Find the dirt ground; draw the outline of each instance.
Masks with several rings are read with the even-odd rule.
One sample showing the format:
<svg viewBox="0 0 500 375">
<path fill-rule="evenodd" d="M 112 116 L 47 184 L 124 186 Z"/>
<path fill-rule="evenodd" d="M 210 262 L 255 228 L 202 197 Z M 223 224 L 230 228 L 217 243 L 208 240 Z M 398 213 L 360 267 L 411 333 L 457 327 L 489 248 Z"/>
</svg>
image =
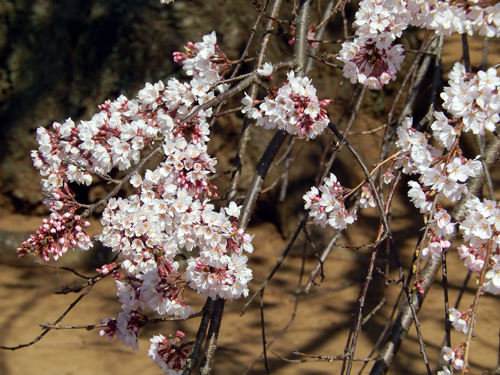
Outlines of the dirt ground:
<svg viewBox="0 0 500 375">
<path fill-rule="evenodd" d="M 300 359 L 292 354 L 294 350 L 311 355 L 335 356 L 343 353 L 350 325 L 350 318 L 361 285 L 358 281 L 346 286 L 346 281 L 362 279 L 368 255 L 337 247 L 323 268 L 326 278 L 320 287 L 313 287 L 309 295 L 299 300 L 295 318 L 286 332 L 278 337 L 268 353 L 271 374 L 339 374 L 341 362 L 292 363 L 284 360 Z M 35 345 L 14 351 L 0 351 L 0 375 L 52 374 L 56 375 L 79 374 L 160 374 L 161 370 L 147 356 L 150 336 L 157 333 L 172 334 L 178 329 L 184 330 L 188 337 L 194 337 L 199 320 L 144 327 L 140 334 L 140 349 L 136 351 L 123 347 L 119 341 L 99 337 L 97 330 L 63 330 L 51 332 Z M 27 267 L 16 267 L 0 264 L 0 345 L 13 346 L 30 342 L 42 332 L 38 324 L 55 321 L 77 297 L 73 294 L 61 295 L 53 294 L 63 285 L 79 285 L 82 280 L 65 271 L 34 265 L 32 259 L 24 259 Z M 265 374 L 261 360 L 250 368 L 262 352 L 259 300 L 255 301 L 245 315 L 239 316 L 245 300 L 227 303 L 213 374 Z M 291 320 L 295 302 L 294 296 L 302 264 L 301 251 L 292 251 L 266 292 L 264 297 L 266 338 L 269 343 Z M 471 373 L 475 374 L 496 367 L 498 348 L 498 325 L 500 306 L 499 297 L 483 296 L 480 301 L 477 331 L 477 339 L 473 342 L 471 356 Z M 120 309 L 113 280 L 107 279 L 100 283 L 67 315 L 62 324 L 71 325 L 94 324 L 106 317 L 116 317 Z M 255 252 L 250 263 L 255 276 L 250 286 L 252 293 L 268 275 L 286 245 L 272 224 L 264 223 L 250 229 L 255 235 Z M 430 362 L 435 369 L 443 337 L 443 294 L 438 280 L 426 300 L 419 318 Z M 400 288 L 392 287 L 388 290 L 387 303 L 365 326 L 359 340 L 356 357 L 366 357 L 382 330 Z M 405 342 L 390 373 L 395 374 L 426 374 L 413 327 L 410 336 Z M 35 230 L 39 219 L 13 215 L 0 219 L 0 227 L 7 230 Z M 454 302 L 465 273 L 449 273 L 450 301 Z M 368 305 L 373 308 L 380 298 L 383 287 L 379 278 L 375 277 Z M 465 310 L 472 301 L 475 281 L 470 280 L 460 307 Z M 453 251 L 449 258 L 449 269 L 465 269 Z M 187 300 L 193 301 L 195 311 L 200 309 L 205 300 L 192 294 Z M 307 256 L 305 264 L 306 277 L 315 264 L 314 258 Z M 453 343 L 458 344 L 462 334 L 452 334 Z M 416 239 L 407 237 L 405 243 L 409 249 Z M 78 260 L 74 256 L 68 258 L 70 267 Z M 83 269 L 83 273 L 92 274 L 91 270 Z M 356 364 L 355 371 L 359 370 L 360 365 Z"/>
</svg>

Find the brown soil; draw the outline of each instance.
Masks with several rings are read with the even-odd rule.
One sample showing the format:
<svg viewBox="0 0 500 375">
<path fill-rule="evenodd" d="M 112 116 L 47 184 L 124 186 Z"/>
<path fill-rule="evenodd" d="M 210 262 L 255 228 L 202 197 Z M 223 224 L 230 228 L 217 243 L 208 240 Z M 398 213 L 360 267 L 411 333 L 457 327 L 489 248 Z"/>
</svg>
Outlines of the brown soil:
<svg viewBox="0 0 500 375">
<path fill-rule="evenodd" d="M 320 287 L 313 287 L 310 294 L 299 300 L 295 318 L 292 322 L 295 301 L 294 297 L 302 264 L 301 249 L 293 249 L 266 291 L 264 299 L 266 338 L 268 343 L 290 323 L 290 327 L 276 340 L 267 355 L 272 374 L 334 374 L 340 372 L 341 362 L 291 363 L 284 359 L 302 359 L 293 354 L 293 350 L 312 355 L 335 356 L 343 353 L 360 285 L 359 281 L 346 286 L 346 281 L 362 279 L 367 262 L 367 254 L 337 247 L 324 266 L 325 279 Z M 141 331 L 139 351 L 123 347 L 119 341 L 99 337 L 97 330 L 63 330 L 51 332 L 35 345 L 14 351 L 0 351 L 0 375 L 55 374 L 158 374 L 162 372 L 147 356 L 150 336 L 157 333 L 172 334 L 178 329 L 184 330 L 189 338 L 193 338 L 197 328 L 198 319 L 185 322 L 166 323 L 161 326 L 148 326 Z M 63 285 L 78 285 L 83 281 L 65 271 L 34 265 L 32 259 L 25 259 L 26 267 L 0 266 L 0 297 L 2 302 L 0 318 L 0 345 L 13 346 L 30 342 L 42 332 L 38 324 L 55 321 L 78 296 L 53 294 Z M 245 300 L 227 303 L 213 374 L 242 374 L 257 360 L 262 350 L 259 301 L 257 298 L 246 313 L 239 317 Z M 471 373 L 479 373 L 496 366 L 498 337 L 496 333 L 500 303 L 497 297 L 483 296 L 480 302 L 476 339 L 473 343 L 471 355 Z M 106 317 L 116 317 L 120 309 L 113 280 L 107 279 L 98 284 L 67 316 L 61 324 L 71 325 L 94 324 Z M 255 252 L 251 257 L 251 267 L 254 273 L 251 290 L 255 291 L 272 269 L 286 245 L 272 224 L 264 223 L 251 229 L 255 236 Z M 443 308 L 443 294 L 438 281 L 425 301 L 424 307 L 419 317 L 429 359 L 433 367 L 437 362 L 444 331 Z M 366 357 L 382 330 L 399 291 L 398 287 L 389 287 L 386 305 L 364 326 L 358 342 L 356 357 Z M 413 327 L 390 373 L 395 374 L 426 374 Z M 7 229 L 36 230 L 37 220 L 14 215 L 0 220 L 0 227 Z M 380 300 L 384 287 L 380 277 L 375 277 L 370 291 L 367 311 L 371 310 Z M 466 272 L 459 274 L 454 272 L 449 275 L 450 300 L 453 304 Z M 473 301 L 474 285 L 471 279 L 460 307 L 464 309 Z M 449 270 L 464 270 L 455 253 L 449 256 Z M 305 261 L 305 278 L 317 262 L 309 254 Z M 200 309 L 205 300 L 193 294 L 190 298 L 196 311 Z M 248 374 L 262 374 L 266 372 L 260 360 Z M 408 237 L 405 242 L 409 250 L 416 240 Z M 458 344 L 462 334 L 452 334 L 453 343 Z M 71 266 L 77 260 L 69 258 Z"/>
</svg>

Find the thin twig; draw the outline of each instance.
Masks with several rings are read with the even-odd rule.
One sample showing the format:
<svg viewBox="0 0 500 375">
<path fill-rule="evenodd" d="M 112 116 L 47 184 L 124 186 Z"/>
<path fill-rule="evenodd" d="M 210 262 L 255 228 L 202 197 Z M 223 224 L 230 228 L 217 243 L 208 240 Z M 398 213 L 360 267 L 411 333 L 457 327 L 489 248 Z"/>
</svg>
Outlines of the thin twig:
<svg viewBox="0 0 500 375">
<path fill-rule="evenodd" d="M 350 345 L 346 354 L 348 357 L 348 361 L 345 373 L 350 374 L 352 363 L 353 362 L 351 358 L 353 358 L 358 338 L 363 322 L 362 315 L 363 317 L 363 310 L 366 299 L 368 293 L 368 289 L 372 279 L 373 271 L 379 247 L 378 245 L 373 248 L 370 261 L 366 275 L 365 281 L 359 293 L 357 308 L 356 307 L 357 313 L 354 319 L 354 328 L 352 336 L 350 339 Z M 384 229 L 384 224 L 381 222 L 376 238 L 375 243 L 379 243 L 384 237 L 384 233 L 388 234 Z M 389 208 L 394 194 L 391 194 L 384 206 L 385 208 L 383 215 L 387 216 L 389 212 Z"/>
<path fill-rule="evenodd" d="M 53 324 L 56 325 L 77 305 L 79 301 L 85 297 L 90 291 L 95 284 L 91 283 L 85 290 L 75 301 L 70 304 L 70 305 L 63 313 Z M 42 339 L 48 332 L 53 330 L 47 327 L 42 333 L 33 340 L 31 342 L 12 347 L 6 346 L 0 346 L 0 349 L 12 350 L 13 351 L 22 348 L 30 346 L 36 343 Z"/>
<path fill-rule="evenodd" d="M 307 221 L 307 214 L 301 221 L 299 225 L 298 225 L 294 234 L 290 240 L 287 246 L 280 257 L 276 261 L 276 265 L 266 279 L 261 285 L 257 291 L 251 296 L 244 306 L 240 315 L 241 317 L 245 313 L 247 309 L 252 302 L 267 286 L 270 281 L 274 275 L 279 269 L 291 249 L 302 229 L 305 225 Z"/>
<path fill-rule="evenodd" d="M 302 299 L 298 292 L 300 288 L 301 283 L 300 279 L 303 273 L 303 269 L 302 268 L 299 280 L 298 286 L 295 297 L 294 306 L 289 320 L 286 324 L 265 346 L 265 350 L 269 350 L 269 349 L 277 340 L 280 337 L 287 331 L 294 321 L 297 313 L 298 305 L 299 301 Z M 264 355 L 264 351 L 250 364 L 242 375 L 246 375 L 250 372 L 257 362 L 259 362 Z M 303 258 L 302 266 L 305 263 Z"/>
<path fill-rule="evenodd" d="M 386 302 L 387 293 L 390 283 L 389 279 L 385 281 L 384 289 L 383 298 L 375 308 L 362 320 L 361 325 L 365 324 L 384 306 Z M 390 193 L 388 198 L 388 202 L 386 203 L 386 207 L 389 207 L 392 200 L 394 196 L 398 183 L 400 179 L 400 175 L 399 173 L 392 185 Z M 390 247 L 390 243 L 387 243 L 387 248 L 385 260 L 385 274 L 388 275 L 389 273 L 389 261 Z"/>
<path fill-rule="evenodd" d="M 65 330 L 84 329 L 88 331 L 100 328 L 108 327 L 114 325 L 114 323 L 107 322 L 109 323 L 104 323 L 84 325 L 67 325 L 49 324 L 51 323 L 43 324 L 39 324 L 39 326 L 45 329 L 58 330 Z M 183 321 L 199 317 L 203 315 L 203 311 L 192 314 L 186 318 L 178 318 L 174 317 L 170 318 L 159 318 L 143 320 L 140 321 L 140 327 L 151 324 L 157 324 L 169 321 Z"/>
<path fill-rule="evenodd" d="M 260 295 L 260 307 L 261 327 L 262 341 L 263 349 L 264 365 L 266 370 L 266 374 L 268 375 L 270 374 L 269 369 L 269 367 L 267 355 L 267 350 L 266 339 L 265 328 L 264 307 L 264 290 L 261 290 Z"/>
<path fill-rule="evenodd" d="M 344 360 L 346 359 L 346 355 L 330 356 L 320 355 L 314 356 L 316 355 L 310 355 L 296 351 L 294 351 L 294 354 L 300 356 L 304 356 L 306 357 L 316 359 L 312 361 L 308 360 L 288 360 L 284 358 L 277 356 L 280 358 L 288 362 L 298 363 L 309 362 L 330 362 Z M 353 361 L 372 361 L 376 360 L 376 356 L 372 358 L 352 358 Z"/>
<path fill-rule="evenodd" d="M 323 251 L 314 269 L 311 271 L 308 282 L 304 289 L 304 293 L 309 294 L 312 285 L 319 285 L 314 281 L 320 272 L 321 279 L 320 283 L 324 281 L 323 266 L 324 262 L 325 262 L 334 246 L 337 240 L 340 236 L 343 231 L 339 230 L 335 232 L 326 248 Z M 350 215 L 357 211 L 359 205 L 359 201 L 356 202 L 348 211 Z"/>
<path fill-rule="evenodd" d="M 351 105 L 355 98 L 357 98 L 356 102 L 355 102 L 353 111 L 344 131 L 344 137 L 348 134 L 352 125 L 353 124 L 359 110 L 365 94 L 367 87 L 365 86 L 358 85 L 352 98 L 350 102 L 346 107 L 345 111 L 339 116 L 338 122 L 339 124 L 347 113 Z M 315 180 L 315 185 L 318 185 L 320 181 L 324 180 L 328 174 L 338 154 L 341 152 L 343 145 L 337 145 L 337 146 L 327 162 L 326 161 L 322 175 L 318 174 Z M 327 151 L 327 148 L 325 148 L 325 155 Z"/>
<path fill-rule="evenodd" d="M 425 280 L 422 284 L 423 294 L 415 293 L 410 303 L 406 302 L 402 306 L 383 349 L 379 355 L 377 360 L 371 370 L 370 375 L 378 375 L 385 374 L 390 366 L 403 341 L 406 337 L 408 331 L 413 323 L 413 316 L 412 309 L 415 313 L 419 312 L 428 291 L 432 285 L 439 270 L 441 265 L 441 258 L 429 258 L 419 276 Z M 467 201 L 478 192 L 484 179 L 483 173 L 478 173 L 477 177 L 469 179 L 468 187 L 469 191 L 455 207 L 451 215 L 455 221 L 462 221 L 465 210 Z M 486 163 L 489 168 L 497 159 L 500 153 L 500 139 L 493 137 L 486 149 Z"/>
<path fill-rule="evenodd" d="M 476 290 L 476 292 L 472 306 L 469 317 L 468 326 L 468 332 L 464 350 L 463 361 L 462 375 L 465 375 L 469 370 L 469 364 L 468 359 L 472 337 L 473 337 L 474 327 L 476 323 L 476 318 L 479 301 L 479 297 L 484 293 L 483 288 L 486 271 L 488 267 L 493 245 L 493 241 L 490 237 L 487 244 L 487 252 L 484 261 L 483 267 L 480 273 L 479 277 L 479 281 Z"/>
<path fill-rule="evenodd" d="M 400 274 L 400 281 L 402 282 L 408 302 L 412 299 L 405 281 L 405 278 L 398 252 L 387 220 L 387 215 L 384 210 L 384 207 L 368 170 L 361 157 L 347 141 L 331 122 L 330 122 L 328 126 L 331 131 L 336 135 L 340 142 L 345 144 L 356 160 L 362 169 L 369 184 L 377 205 L 380 217 L 391 245 Z M 429 375 L 433 375 L 429 365 L 425 349 L 425 345 L 422 337 L 416 313 L 411 304 L 409 303 L 411 314 L 414 321 L 416 322 L 415 327 L 416 328 L 422 355 Z M 347 366 L 347 374 L 349 374 L 352 366 L 352 362 L 349 358 Z M 350 350 L 354 350 L 352 344 Z"/>
<path fill-rule="evenodd" d="M 442 282 L 444 297 L 444 309 L 446 340 L 446 346 L 449 347 L 451 346 L 451 335 L 450 333 L 451 323 L 449 319 L 449 299 L 448 290 L 447 267 L 446 258 L 447 252 L 444 248 L 442 255 Z"/>
<path fill-rule="evenodd" d="M 83 275 L 73 269 L 68 267 L 58 266 L 53 265 L 49 264 L 41 263 L 37 261 L 34 262 L 34 263 L 43 267 L 47 267 L 55 269 L 59 269 L 64 270 L 70 272 L 79 277 L 87 280 L 90 279 L 94 278 L 92 277 Z"/>
</svg>

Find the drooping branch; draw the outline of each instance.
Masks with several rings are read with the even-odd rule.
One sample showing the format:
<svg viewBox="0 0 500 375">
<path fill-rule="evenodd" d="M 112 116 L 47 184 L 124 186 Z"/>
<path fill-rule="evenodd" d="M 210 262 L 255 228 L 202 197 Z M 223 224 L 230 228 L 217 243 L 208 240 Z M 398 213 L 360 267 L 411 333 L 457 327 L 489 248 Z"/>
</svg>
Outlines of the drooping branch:
<svg viewBox="0 0 500 375">
<path fill-rule="evenodd" d="M 427 262 L 420 273 L 420 277 L 424 280 L 422 284 L 423 294 L 417 293 L 413 294 L 411 300 L 411 306 L 407 301 L 403 302 L 399 313 L 393 326 L 390 334 L 383 348 L 371 370 L 370 375 L 379 375 L 386 374 L 403 341 L 406 337 L 414 321 L 412 313 L 412 309 L 418 314 L 427 295 L 427 293 L 431 287 L 441 266 L 441 257 L 430 258 Z M 463 219 L 467 201 L 478 192 L 482 185 L 485 176 L 482 170 L 476 177 L 469 180 L 468 187 L 469 192 L 456 206 L 451 215 L 455 221 L 460 221 Z M 500 138 L 493 137 L 486 150 L 485 158 L 488 168 L 492 166 L 496 161 L 500 153 Z"/>
</svg>

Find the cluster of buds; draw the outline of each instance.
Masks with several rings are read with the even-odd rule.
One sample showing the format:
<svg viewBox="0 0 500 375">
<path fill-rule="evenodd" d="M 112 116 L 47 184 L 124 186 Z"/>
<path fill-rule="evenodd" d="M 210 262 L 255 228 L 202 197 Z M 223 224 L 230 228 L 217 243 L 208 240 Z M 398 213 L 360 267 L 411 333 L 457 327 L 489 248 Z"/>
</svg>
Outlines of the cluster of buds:
<svg viewBox="0 0 500 375">
<path fill-rule="evenodd" d="M 52 213 L 49 219 L 44 219 L 36 234 L 30 236 L 30 238 L 21 244 L 17 251 L 20 257 L 24 257 L 27 254 L 31 253 L 42 258 L 47 261 L 52 257 L 55 261 L 64 254 L 70 248 L 78 247 L 83 250 L 88 250 L 92 245 L 89 235 L 82 228 L 89 226 L 89 222 L 82 220 L 80 216 L 67 213 L 61 215 L 57 213 Z"/>
</svg>

